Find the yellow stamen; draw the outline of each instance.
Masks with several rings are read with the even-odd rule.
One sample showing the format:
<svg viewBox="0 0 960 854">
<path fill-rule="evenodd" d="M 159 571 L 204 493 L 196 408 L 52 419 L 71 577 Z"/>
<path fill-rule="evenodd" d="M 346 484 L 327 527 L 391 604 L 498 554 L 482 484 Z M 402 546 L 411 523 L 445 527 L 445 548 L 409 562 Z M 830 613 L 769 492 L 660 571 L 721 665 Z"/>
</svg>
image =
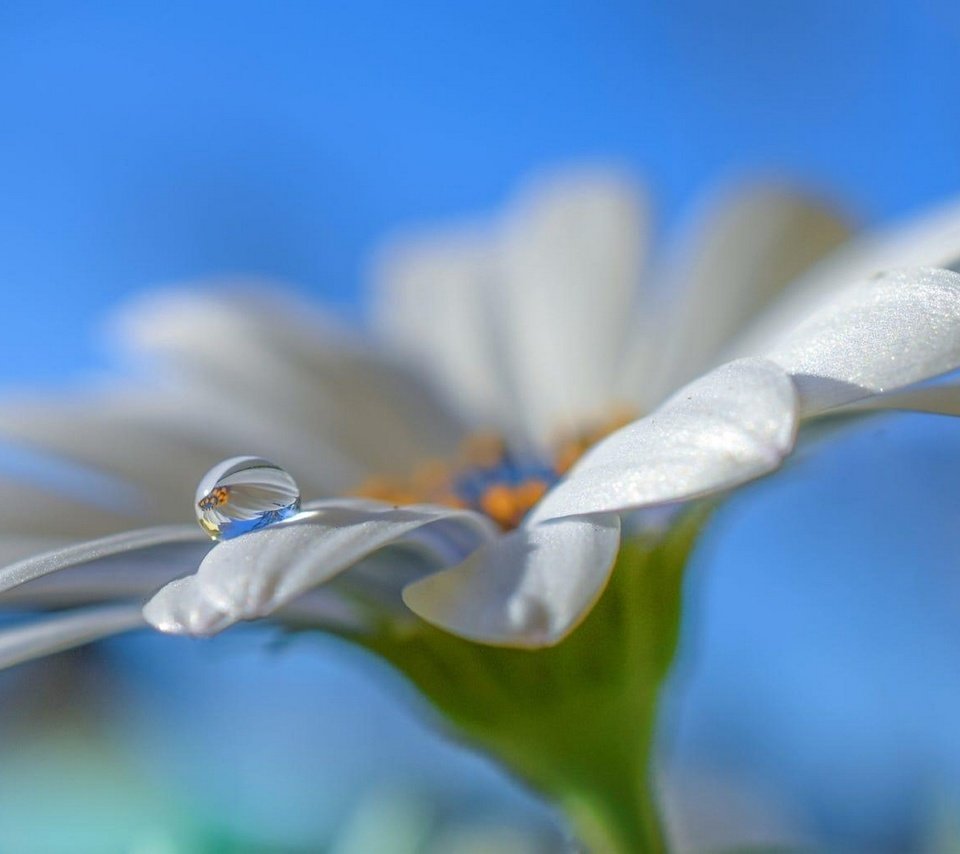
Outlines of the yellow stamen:
<svg viewBox="0 0 960 854">
<path fill-rule="evenodd" d="M 229 499 L 230 491 L 229 487 L 221 486 L 214 488 L 209 494 L 205 496 L 197 503 L 201 510 L 209 510 L 221 507 L 226 504 Z"/>
<path fill-rule="evenodd" d="M 528 478 L 517 481 L 517 475 L 523 478 L 525 457 L 512 454 L 503 438 L 493 433 L 481 433 L 465 440 L 452 463 L 434 459 L 423 462 L 407 477 L 373 477 L 364 482 L 351 494 L 399 505 L 426 503 L 477 510 L 484 513 L 506 530 L 515 528 L 546 493 L 553 481 L 549 474 L 550 464 L 546 466 L 546 480 L 543 467 L 533 462 Z M 551 466 L 558 476 L 566 472 L 589 447 L 633 418 L 633 413 L 623 410 L 558 444 Z"/>
<path fill-rule="evenodd" d="M 531 479 L 519 485 L 515 489 L 515 496 L 517 504 L 521 508 L 524 515 L 543 497 L 550 486 L 545 481 L 538 479 Z"/>
<path fill-rule="evenodd" d="M 480 506 L 483 511 L 503 528 L 514 527 L 514 520 L 517 514 L 517 505 L 514 493 L 510 487 L 503 484 L 496 484 L 488 489 L 480 499 Z"/>
</svg>

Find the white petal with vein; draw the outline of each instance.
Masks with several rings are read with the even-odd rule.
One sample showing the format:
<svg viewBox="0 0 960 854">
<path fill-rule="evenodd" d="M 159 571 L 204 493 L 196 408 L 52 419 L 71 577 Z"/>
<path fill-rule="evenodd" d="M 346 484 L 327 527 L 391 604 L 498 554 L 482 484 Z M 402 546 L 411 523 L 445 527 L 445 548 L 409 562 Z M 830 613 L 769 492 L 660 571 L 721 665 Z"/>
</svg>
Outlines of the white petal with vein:
<svg viewBox="0 0 960 854">
<path fill-rule="evenodd" d="M 403 595 L 408 607 L 424 619 L 448 631 L 468 639 L 494 645 L 533 648 L 555 645 L 574 629 L 597 601 L 606 585 L 619 549 L 620 526 L 618 517 L 612 515 L 583 519 L 561 520 L 520 528 L 477 550 L 461 565 L 436 573 L 407 586 Z"/>
<path fill-rule="evenodd" d="M 467 511 L 421 505 L 400 508 L 372 501 L 344 500 L 316 503 L 312 509 L 288 521 L 219 544 L 205 558 L 196 573 L 166 585 L 146 606 L 143 612 L 150 623 L 164 632 L 195 635 L 211 635 L 238 621 L 267 616 L 317 585 L 329 580 L 377 550 L 394 543 L 412 541 L 430 551 L 436 560 L 447 563 L 461 560 L 466 553 L 496 534 L 487 519 Z"/>
<path fill-rule="evenodd" d="M 792 375 L 798 387 L 803 415 L 809 415 L 934 377 L 960 367 L 960 274 L 938 269 L 917 268 L 887 272 L 853 284 L 837 293 L 827 305 L 796 325 L 765 355 Z"/>
<path fill-rule="evenodd" d="M 496 270 L 496 251 L 487 233 L 464 227 L 422 236 L 398 236 L 380 251 L 372 273 L 375 287 L 373 306 L 376 328 L 397 353 L 434 380 L 448 401 L 453 402 L 477 424 L 489 427 L 501 427 L 507 420 L 504 379 L 497 356 L 498 338 L 492 328 L 493 318 L 491 301 Z"/>
<path fill-rule="evenodd" d="M 647 220 L 643 196 L 624 174 L 605 168 L 582 168 L 545 175 L 524 189 L 500 223 L 436 233 L 432 238 L 397 240 L 382 256 L 376 271 L 379 301 L 376 314 L 387 336 L 429 371 L 485 425 L 496 417 L 500 428 L 543 443 L 555 437 L 557 430 L 582 428 L 584 420 L 603 415 L 613 396 L 614 373 L 622 353 L 630 312 L 634 306 L 646 254 Z"/>
<path fill-rule="evenodd" d="M 14 588 L 55 573 L 75 567 L 113 561 L 118 582 L 122 585 L 130 580 L 121 576 L 135 576 L 140 573 L 144 562 L 156 563 L 157 559 L 166 560 L 167 578 L 192 570 L 213 544 L 196 525 L 170 525 L 132 531 L 70 545 L 24 559 L 0 568 L 0 596 Z"/>
<path fill-rule="evenodd" d="M 785 331 L 795 326 L 797 317 L 803 317 L 829 304 L 838 288 L 847 283 L 861 281 L 886 270 L 910 267 L 928 267 L 958 270 L 960 266 L 960 201 L 954 199 L 940 207 L 874 232 L 868 232 L 846 244 L 817 264 L 788 287 L 752 325 L 727 353 L 731 356 L 763 352 L 771 348 Z"/>
<path fill-rule="evenodd" d="M 616 372 L 622 358 L 632 309 L 639 291 L 645 259 L 648 230 L 645 200 L 638 187 L 624 175 L 611 170 L 585 169 L 546 177 L 533 183 L 519 198 L 505 224 L 502 249 L 502 279 L 497 297 L 503 329 L 499 343 L 504 355 L 516 411 L 524 417 L 528 435 L 545 443 L 560 432 L 582 429 L 585 419 L 602 416 L 613 401 Z"/>
<path fill-rule="evenodd" d="M 142 627 L 145 623 L 139 603 L 121 603 L 73 610 L 42 615 L 25 624 L 0 629 L 0 670 L 30 660 L 83 645 L 112 635 Z"/>
<path fill-rule="evenodd" d="M 882 410 L 897 410 L 956 416 L 960 416 L 960 385 L 956 381 L 934 385 L 915 386 L 868 398 L 850 406 L 849 410 L 863 411 Z"/>
<path fill-rule="evenodd" d="M 793 447 L 797 422 L 796 397 L 790 377 L 774 363 L 760 359 L 741 359 L 718 368 L 678 392 L 654 413 L 617 431 L 586 454 L 565 479 L 548 494 L 534 512 L 533 521 L 582 514 L 624 511 L 685 500 L 728 489 L 776 469 Z"/>
<path fill-rule="evenodd" d="M 668 271 L 668 292 L 679 294 L 676 305 L 660 325 L 660 382 L 661 398 L 716 364 L 719 355 L 738 332 L 785 289 L 788 284 L 848 237 L 849 230 L 832 210 L 810 198 L 775 185 L 746 186 L 712 199 L 670 257 L 675 261 Z"/>
<path fill-rule="evenodd" d="M 182 520 L 185 503 L 189 503 L 198 475 L 236 452 L 237 443 L 243 448 L 256 447 L 273 454 L 272 459 L 286 459 L 274 444 L 266 448 L 248 433 L 241 438 L 221 414 L 185 393 L 153 388 L 150 392 L 115 386 L 80 397 L 59 399 L 39 397 L 7 400 L 0 408 L 0 438 L 15 440 L 10 452 L 20 458 L 47 460 L 52 476 L 73 470 L 95 473 L 101 480 L 110 478 L 137 490 L 137 501 L 127 500 L 121 507 L 130 516 L 136 514 L 154 524 Z M 61 526 L 60 517 L 51 510 L 47 513 L 41 498 L 40 509 L 53 533 Z M 88 502 L 105 491 L 94 481 L 77 497 Z M 6 524 L 9 508 L 0 509 L 0 526 Z M 88 528 L 88 537 L 109 532 Z M 79 474 L 72 479 L 82 484 Z M 129 518 L 124 527 L 132 527 Z"/>
<path fill-rule="evenodd" d="M 454 449 L 461 435 L 461 427 L 418 379 L 350 335 L 308 305 L 278 296 L 276 292 L 248 290 L 229 293 L 178 291 L 155 294 L 130 307 L 118 320 L 118 330 L 135 351 L 158 358 L 175 371 L 181 382 L 205 394 L 208 408 L 225 419 L 227 425 L 242 424 L 245 418 L 282 424 L 285 431 L 301 437 L 300 446 L 328 458 L 332 473 L 346 478 L 356 466 L 375 471 L 406 471 L 410 460 Z"/>
</svg>

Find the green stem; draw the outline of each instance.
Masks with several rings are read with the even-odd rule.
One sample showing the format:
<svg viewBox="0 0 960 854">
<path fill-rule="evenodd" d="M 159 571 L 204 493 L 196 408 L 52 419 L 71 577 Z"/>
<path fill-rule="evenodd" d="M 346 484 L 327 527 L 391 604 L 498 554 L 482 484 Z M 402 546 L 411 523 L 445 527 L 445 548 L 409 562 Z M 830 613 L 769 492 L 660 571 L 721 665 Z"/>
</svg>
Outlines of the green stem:
<svg viewBox="0 0 960 854">
<path fill-rule="evenodd" d="M 559 805 L 572 823 L 581 842 L 591 854 L 660 854 L 667 850 L 660 821 L 654 801 L 648 792 L 636 799 L 629 799 L 629 803 L 620 803 L 622 792 L 598 797 L 598 793 L 591 793 L 582 797 L 571 795 L 562 800 Z"/>
<path fill-rule="evenodd" d="M 570 739 L 553 750 L 541 744 L 542 753 L 535 773 L 527 775 L 533 785 L 557 803 L 566 815 L 577 835 L 588 851 L 603 854 L 637 853 L 656 854 L 667 850 L 654 781 L 653 756 L 657 693 L 624 688 L 609 696 L 600 695 L 589 697 L 586 703 L 575 703 L 569 714 L 578 722 L 578 729 L 560 726 L 570 732 Z M 541 721 L 549 730 L 550 722 Z"/>
<path fill-rule="evenodd" d="M 562 808 L 591 854 L 660 854 L 668 849 L 661 823 L 651 769 L 660 692 L 671 664 L 679 635 L 684 567 L 705 515 L 697 512 L 680 520 L 664 535 L 625 542 L 606 593 L 583 624 L 558 646 L 536 652 L 483 646 L 459 639 L 423 623 L 401 627 L 386 620 L 378 633 L 354 639 L 401 671 L 462 735 L 495 758 Z"/>
</svg>

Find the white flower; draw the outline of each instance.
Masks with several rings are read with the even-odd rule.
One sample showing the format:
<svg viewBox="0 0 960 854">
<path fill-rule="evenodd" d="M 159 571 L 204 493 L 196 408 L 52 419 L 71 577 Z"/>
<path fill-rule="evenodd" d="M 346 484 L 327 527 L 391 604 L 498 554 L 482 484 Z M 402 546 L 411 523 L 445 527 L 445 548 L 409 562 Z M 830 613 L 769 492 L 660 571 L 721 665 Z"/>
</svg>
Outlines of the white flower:
<svg viewBox="0 0 960 854">
<path fill-rule="evenodd" d="M 960 209 L 946 209 L 891 233 L 857 239 L 806 270 L 841 240 L 842 227 L 823 210 L 781 191 L 747 192 L 707 217 L 695 240 L 654 265 L 647 258 L 645 214 L 636 188 L 616 174 L 583 171 L 531 186 L 498 222 L 397 244 L 380 259 L 376 308 L 380 344 L 361 344 L 302 306 L 268 294 L 168 292 L 142 301 L 119 324 L 136 351 L 165 367 L 164 381 L 148 392 L 111 392 L 75 403 L 10 406 L 0 416 L 0 428 L 8 435 L 137 487 L 138 502 L 101 484 L 98 496 L 117 499 L 107 510 L 38 494 L 32 525 L 0 516 L 4 530 L 64 541 L 92 531 L 110 535 L 17 561 L 0 571 L 0 590 L 10 604 L 83 604 L 0 634 L 0 663 L 9 663 L 142 624 L 139 602 L 165 584 L 143 609 L 147 621 L 165 632 L 209 635 L 239 621 L 269 616 L 352 632 L 365 631 L 372 603 L 402 619 L 401 601 L 420 617 L 455 634 L 484 643 L 533 648 L 556 644 L 573 629 L 601 595 L 619 550 L 621 514 L 717 494 L 775 470 L 793 450 L 798 425 L 825 413 L 881 406 L 956 411 L 953 389 L 917 387 L 960 366 L 960 275 L 945 269 L 960 258 Z M 219 458 L 254 451 L 286 466 L 313 500 L 296 519 L 212 546 L 192 524 L 122 532 L 132 511 L 169 523 L 189 515 L 189 497 L 199 476 Z M 494 475 L 521 480 L 505 491 L 472 493 L 463 484 L 479 465 L 443 482 L 455 506 L 335 497 L 375 471 L 401 476 L 423 460 L 452 454 L 470 428 L 497 429 L 520 456 L 493 460 Z M 570 442 L 624 403 L 641 416 L 597 443 L 537 502 L 562 436 Z M 683 299 L 667 302 L 683 283 Z"/>
</svg>

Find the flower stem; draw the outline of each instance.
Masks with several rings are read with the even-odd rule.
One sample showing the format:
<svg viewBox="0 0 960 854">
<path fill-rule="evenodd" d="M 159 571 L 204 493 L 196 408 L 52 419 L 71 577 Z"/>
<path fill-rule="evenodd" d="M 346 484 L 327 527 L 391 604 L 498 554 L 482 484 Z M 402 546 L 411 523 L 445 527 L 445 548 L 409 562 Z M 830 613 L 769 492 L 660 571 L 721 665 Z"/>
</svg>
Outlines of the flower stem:
<svg viewBox="0 0 960 854">
<path fill-rule="evenodd" d="M 684 567 L 705 515 L 700 511 L 677 520 L 665 534 L 640 536 L 624 544 L 607 590 L 584 623 L 556 647 L 535 651 L 489 647 L 462 640 L 421 622 L 402 626 L 386 620 L 378 633 L 355 640 L 400 670 L 460 733 L 562 808 L 587 850 L 599 854 L 658 854 L 668 849 L 659 815 L 651 765 L 660 692 L 671 665 L 679 636 Z"/>
<path fill-rule="evenodd" d="M 640 726 L 647 744 L 635 744 L 636 753 L 630 753 L 629 743 L 620 746 L 619 754 L 594 764 L 595 772 L 585 780 L 569 780 L 564 791 L 558 793 L 556 799 L 586 849 L 591 852 L 659 854 L 667 850 L 653 778 L 653 769 L 650 754 L 654 729 L 650 723 Z"/>
<path fill-rule="evenodd" d="M 658 854 L 667 850 L 659 817 L 653 800 L 647 796 L 639 798 L 636 804 L 618 804 L 609 798 L 598 799 L 594 796 L 583 798 L 572 796 L 561 802 L 560 806 L 572 823 L 580 840 L 586 849 L 593 854 L 634 854 L 638 852 Z M 614 793 L 614 799 L 618 799 L 618 793 Z"/>
</svg>

